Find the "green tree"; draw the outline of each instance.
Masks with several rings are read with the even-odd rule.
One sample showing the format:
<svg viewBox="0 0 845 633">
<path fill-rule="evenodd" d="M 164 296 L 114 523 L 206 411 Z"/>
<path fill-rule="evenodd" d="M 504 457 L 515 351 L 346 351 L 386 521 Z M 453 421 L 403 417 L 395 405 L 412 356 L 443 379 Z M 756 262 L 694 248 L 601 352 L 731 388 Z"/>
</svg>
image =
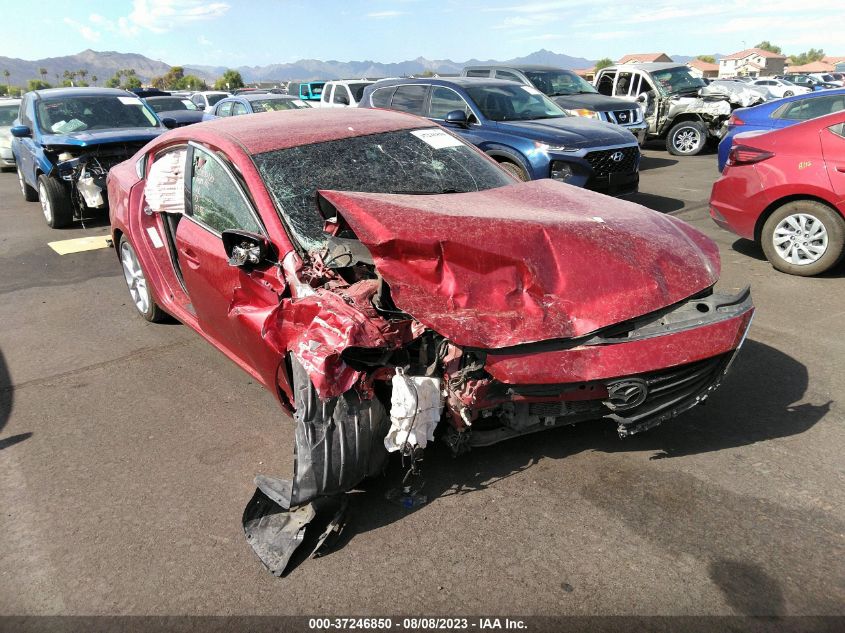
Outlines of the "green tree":
<svg viewBox="0 0 845 633">
<path fill-rule="evenodd" d="M 43 67 L 40 67 L 38 71 L 42 81 L 46 82 L 46 77 L 48 73 L 47 69 Z"/>
<path fill-rule="evenodd" d="M 767 40 L 764 40 L 756 45 L 755 48 L 761 49 L 767 51 L 777 54 L 782 54 L 782 49 L 778 46 L 771 43 Z"/>
<path fill-rule="evenodd" d="M 816 49 L 812 48 L 807 51 L 799 54 L 790 56 L 790 61 L 792 65 L 802 65 L 821 60 L 825 56 L 825 52 L 821 49 Z"/>
<path fill-rule="evenodd" d="M 129 75 L 126 78 L 124 85 L 125 89 L 141 88 L 142 84 L 141 80 L 135 75 Z"/>
<path fill-rule="evenodd" d="M 233 90 L 244 87 L 244 83 L 241 75 L 237 70 L 229 69 L 224 72 L 224 75 L 215 82 L 214 87 L 217 90 Z"/>
<path fill-rule="evenodd" d="M 177 83 L 176 87 L 185 90 L 204 90 L 208 89 L 207 83 L 201 78 L 195 75 L 186 75 Z"/>
<path fill-rule="evenodd" d="M 715 57 L 711 55 L 700 55 L 695 59 L 708 63 L 716 63 Z"/>
<path fill-rule="evenodd" d="M 43 80 L 36 79 L 32 79 L 28 81 L 27 89 L 30 91 L 44 89 L 53 87 L 50 84 Z"/>
<path fill-rule="evenodd" d="M 595 65 L 595 70 L 598 71 L 602 69 L 613 65 L 614 63 L 612 59 L 606 57 L 597 61 Z"/>
<path fill-rule="evenodd" d="M 92 75 L 92 83 L 96 86 L 98 79 L 97 75 Z"/>
<path fill-rule="evenodd" d="M 11 73 L 8 69 L 4 69 L 3 72 L 4 78 L 6 79 L 7 87 L 7 94 L 11 94 L 11 89 L 10 82 L 9 78 Z"/>
</svg>

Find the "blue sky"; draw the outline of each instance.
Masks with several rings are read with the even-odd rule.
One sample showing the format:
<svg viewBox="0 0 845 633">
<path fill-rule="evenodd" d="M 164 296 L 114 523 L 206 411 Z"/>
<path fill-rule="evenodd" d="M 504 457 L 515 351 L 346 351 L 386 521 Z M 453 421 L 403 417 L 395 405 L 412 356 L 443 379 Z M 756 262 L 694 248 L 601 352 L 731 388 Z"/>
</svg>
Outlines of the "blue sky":
<svg viewBox="0 0 845 633">
<path fill-rule="evenodd" d="M 766 38 L 782 46 L 787 53 L 818 47 L 833 55 L 845 55 L 844 0 L 706 0 L 652 0 L 636 3 L 614 3 L 579 0 L 381 0 L 92 0 L 25 2 L 18 0 L 0 0 L 0 8 L 7 19 L 0 45 L 0 55 L 30 59 L 72 54 L 87 48 L 135 52 L 172 64 L 263 65 L 306 58 L 350 60 L 400 61 L 422 56 L 432 59 L 509 59 L 543 48 L 579 57 L 617 59 L 626 53 L 659 51 L 675 54 L 732 53 Z"/>
</svg>

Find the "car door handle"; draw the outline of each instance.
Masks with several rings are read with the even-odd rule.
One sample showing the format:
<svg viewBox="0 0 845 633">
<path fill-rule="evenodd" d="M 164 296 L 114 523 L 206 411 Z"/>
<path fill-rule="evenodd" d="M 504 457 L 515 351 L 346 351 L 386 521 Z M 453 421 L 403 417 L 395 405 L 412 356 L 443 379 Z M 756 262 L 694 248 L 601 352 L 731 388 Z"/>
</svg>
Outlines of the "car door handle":
<svg viewBox="0 0 845 633">
<path fill-rule="evenodd" d="M 836 167 L 836 171 L 840 172 L 841 173 L 845 173 L 845 165 L 839 165 L 837 166 Z"/>
<path fill-rule="evenodd" d="M 200 261 L 198 257 L 194 251 L 188 247 L 180 249 L 187 262 L 190 267 L 195 269 L 200 266 Z"/>
</svg>

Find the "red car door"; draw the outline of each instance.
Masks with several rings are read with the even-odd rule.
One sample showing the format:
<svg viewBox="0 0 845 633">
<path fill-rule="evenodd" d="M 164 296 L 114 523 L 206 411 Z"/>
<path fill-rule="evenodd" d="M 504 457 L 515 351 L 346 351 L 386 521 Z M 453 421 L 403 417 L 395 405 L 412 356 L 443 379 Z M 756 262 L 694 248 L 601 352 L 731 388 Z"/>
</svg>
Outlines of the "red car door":
<svg viewBox="0 0 845 633">
<path fill-rule="evenodd" d="M 200 328 L 216 345 L 268 387 L 274 389 L 277 368 L 281 360 L 278 354 L 267 345 L 261 335 L 264 319 L 278 304 L 284 285 L 276 266 L 269 265 L 249 271 L 230 265 L 220 236 L 224 230 L 235 229 L 267 235 L 259 215 L 235 178 L 227 162 L 211 151 L 193 145 L 193 154 L 186 177 L 189 181 L 185 216 L 178 224 L 175 238 L 178 261 L 186 289 Z"/>
<path fill-rule="evenodd" d="M 833 191 L 840 202 L 845 201 L 845 122 L 841 122 L 823 129 L 820 131 L 822 149 Z"/>
</svg>

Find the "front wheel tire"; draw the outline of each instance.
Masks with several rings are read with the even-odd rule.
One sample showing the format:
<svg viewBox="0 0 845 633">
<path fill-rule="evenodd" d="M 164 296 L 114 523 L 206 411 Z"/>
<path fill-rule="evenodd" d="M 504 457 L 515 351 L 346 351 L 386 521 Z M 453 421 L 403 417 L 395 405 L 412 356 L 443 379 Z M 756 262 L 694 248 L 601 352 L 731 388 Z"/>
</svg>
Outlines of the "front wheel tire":
<svg viewBox="0 0 845 633">
<path fill-rule="evenodd" d="M 681 156 L 693 156 L 698 154 L 705 148 L 708 136 L 707 129 L 704 124 L 698 121 L 684 121 L 672 127 L 667 137 L 666 142 L 667 151 L 672 155 Z"/>
<path fill-rule="evenodd" d="M 819 202 L 808 200 L 798 200 L 783 205 L 768 218 L 763 227 L 761 235 L 761 245 L 767 258 L 774 268 L 785 273 L 800 276 L 812 276 L 820 274 L 835 266 L 845 255 L 845 220 L 831 208 Z"/>
<path fill-rule="evenodd" d="M 526 181 L 530 180 L 529 176 L 523 168 L 515 163 L 508 161 L 503 161 L 499 163 L 502 168 L 509 173 L 521 181 Z"/>
<path fill-rule="evenodd" d="M 65 228 L 73 222 L 73 211 L 71 202 L 69 198 L 69 193 L 61 182 L 42 174 L 38 179 L 38 195 L 46 223 L 53 229 Z"/>
<path fill-rule="evenodd" d="M 167 314 L 156 304 L 152 292 L 133 247 L 126 237 L 122 236 L 118 245 L 121 264 L 132 301 L 139 314 L 147 321 L 158 323 L 167 320 Z"/>
</svg>

